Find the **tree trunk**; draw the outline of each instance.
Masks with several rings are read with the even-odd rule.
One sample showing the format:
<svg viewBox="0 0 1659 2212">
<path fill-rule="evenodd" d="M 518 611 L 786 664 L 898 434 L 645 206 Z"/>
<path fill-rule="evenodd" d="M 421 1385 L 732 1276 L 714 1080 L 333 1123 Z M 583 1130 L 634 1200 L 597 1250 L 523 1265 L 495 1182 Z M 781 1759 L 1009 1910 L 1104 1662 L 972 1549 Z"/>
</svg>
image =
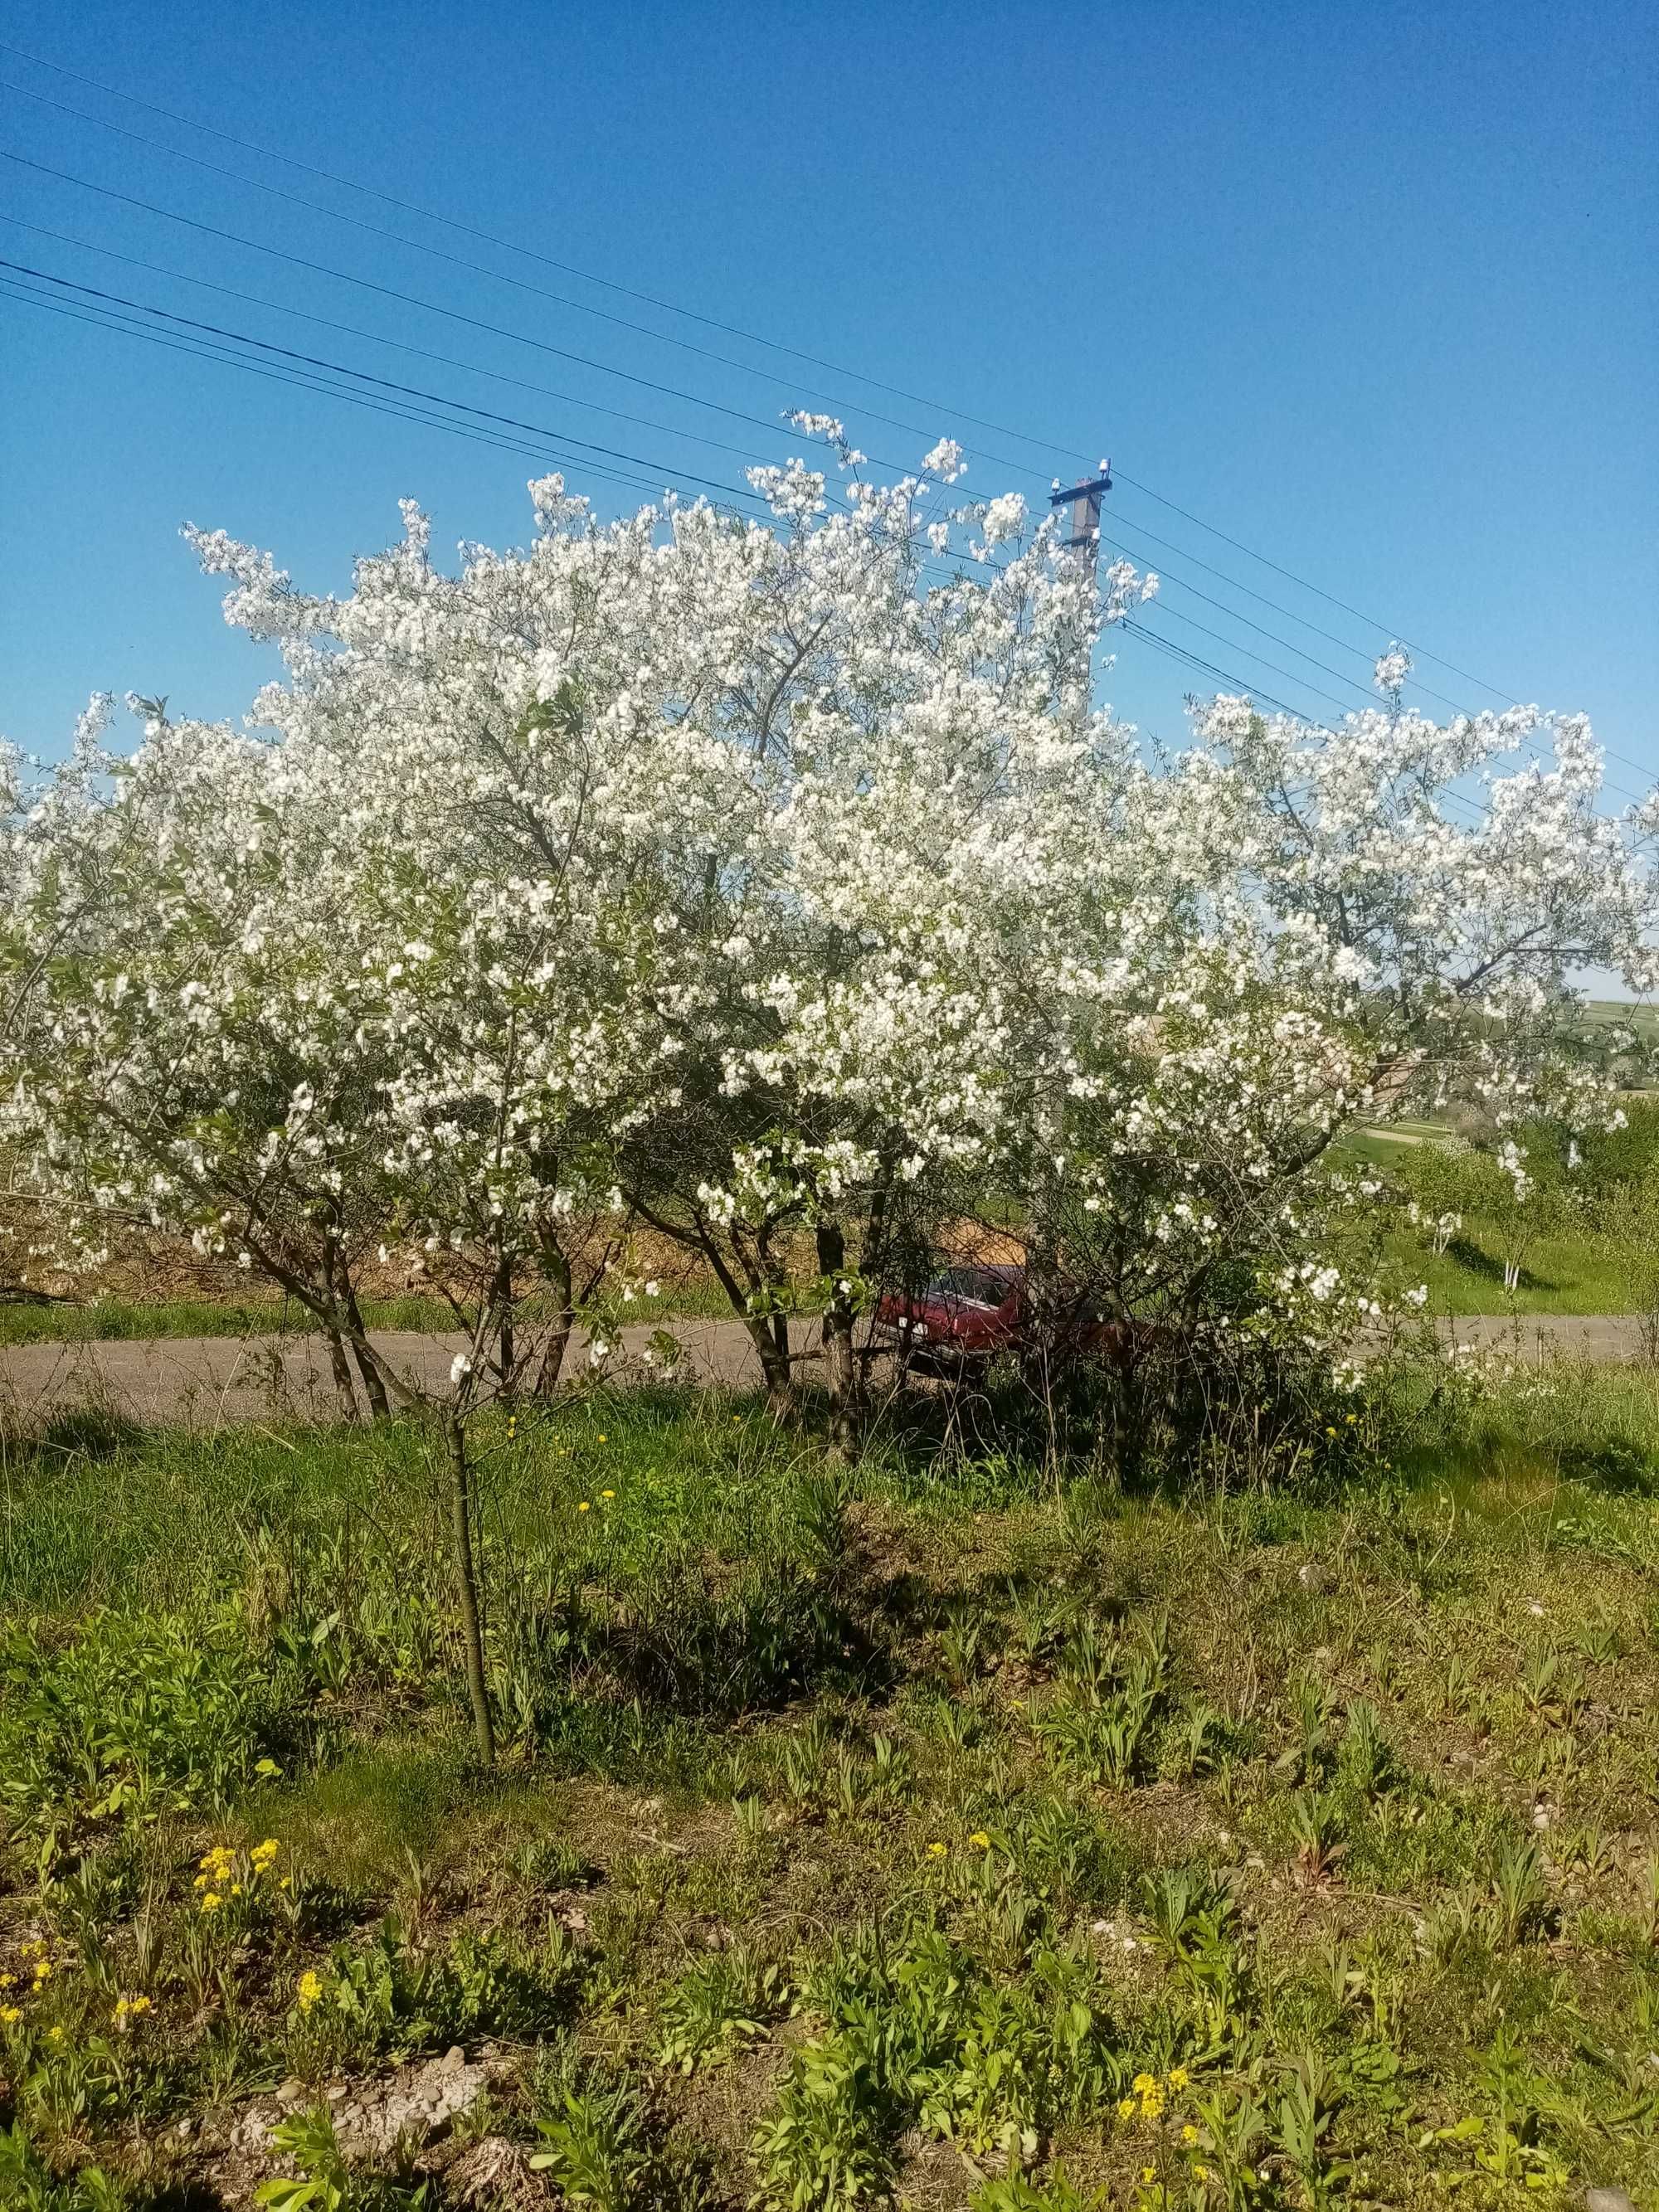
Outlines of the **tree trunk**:
<svg viewBox="0 0 1659 2212">
<path fill-rule="evenodd" d="M 544 1345 L 534 1386 L 534 1395 L 538 1398 L 550 1400 L 556 1395 L 574 1328 L 574 1308 L 567 1303 L 553 1324 Z"/>
<path fill-rule="evenodd" d="M 360 1419 L 360 1411 L 354 1388 L 343 1339 L 337 1328 L 330 1322 L 324 1328 L 331 1367 L 343 1421 L 356 1425 Z"/>
<path fill-rule="evenodd" d="M 741 1316 L 757 1352 L 765 1383 L 768 1409 L 775 1419 L 781 1421 L 793 1416 L 795 1403 L 793 1370 L 789 1351 L 787 1318 L 781 1316 L 769 1317 L 745 1314 Z"/>
<path fill-rule="evenodd" d="M 845 1237 L 839 1225 L 825 1222 L 817 1229 L 817 1255 L 821 1274 L 830 1282 L 830 1296 L 823 1315 L 822 1328 L 831 1450 L 836 1457 L 850 1457 L 856 1449 L 860 1400 L 860 1376 L 854 1341 L 855 1316 L 850 1300 L 835 1287 L 846 1269 Z"/>
<path fill-rule="evenodd" d="M 350 1275 L 343 1261 L 336 1260 L 339 1295 L 351 1333 L 353 1355 L 368 1404 L 372 1422 L 386 1422 L 392 1415 L 384 1376 L 380 1368 L 366 1350 L 367 1335 Z"/>
<path fill-rule="evenodd" d="M 485 1669 L 481 1613 L 472 1540 L 471 1490 L 463 1422 L 453 1407 L 446 1407 L 441 1414 L 450 1480 L 450 1502 L 453 1558 L 461 1609 L 466 1673 L 478 1758 L 484 1767 L 495 1765 L 495 1747 Z"/>
<path fill-rule="evenodd" d="M 544 1344 L 532 1389 L 536 1398 L 550 1400 L 556 1392 L 574 1324 L 572 1269 L 568 1255 L 544 1234 L 540 1247 L 540 1272 L 559 1299 L 559 1309 Z"/>
<path fill-rule="evenodd" d="M 354 1343 L 353 1353 L 369 1406 L 371 1419 L 376 1423 L 390 1419 L 391 1409 L 382 1376 L 372 1359 L 366 1358 L 360 1345 Z"/>
</svg>

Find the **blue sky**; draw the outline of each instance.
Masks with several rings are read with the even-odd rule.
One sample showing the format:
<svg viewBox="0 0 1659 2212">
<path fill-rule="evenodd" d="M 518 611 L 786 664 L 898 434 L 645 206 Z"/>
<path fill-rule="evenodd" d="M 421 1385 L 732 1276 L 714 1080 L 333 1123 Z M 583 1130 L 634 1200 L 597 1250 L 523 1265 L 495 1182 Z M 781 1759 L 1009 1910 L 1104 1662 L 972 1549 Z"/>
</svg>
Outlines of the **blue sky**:
<svg viewBox="0 0 1659 2212">
<path fill-rule="evenodd" d="M 0 89 L 0 148 L 499 328 L 498 336 L 0 161 L 0 215 L 85 240 L 76 246 L 0 221 L 4 258 L 637 454 L 647 476 L 736 477 L 744 463 L 690 433 L 779 459 L 793 441 L 768 428 L 789 401 L 833 402 L 871 453 L 908 465 L 944 430 L 969 446 L 970 490 L 1025 489 L 1108 453 L 1121 472 L 1106 527 L 1172 580 L 1151 626 L 1265 693 L 1333 714 L 1395 629 L 1481 679 L 1421 663 L 1423 678 L 1462 706 L 1506 695 L 1589 710 L 1627 788 L 1659 766 L 1653 673 L 1658 641 L 1659 16 L 1632 0 L 1388 6 L 848 4 L 420 5 L 393 9 L 13 0 L 0 39 L 191 119 L 180 125 L 3 52 L 0 79 L 480 265 L 459 267 Z M 90 690 L 165 691 L 182 713 L 240 714 L 267 662 L 232 633 L 176 532 L 187 518 L 264 544 L 307 586 L 343 588 L 352 555 L 396 538 L 400 495 L 433 512 L 435 543 L 523 541 L 529 459 L 0 299 L 0 729 L 53 751 Z M 204 123 L 447 214 L 557 260 L 928 396 L 926 405 L 726 336 L 199 134 Z M 1104 694 L 1147 731 L 1177 737 L 1182 693 L 1215 686 L 1140 641 L 1124 641 Z M 1152 499 L 1153 490 L 1361 611 L 1344 612 Z M 636 494 L 568 470 L 608 513 Z M 351 337 L 283 314 L 285 305 L 374 334 Z M 388 349 L 380 337 L 451 356 L 463 369 Z M 188 276 L 257 296 L 257 305 L 191 286 Z M 607 367 L 693 397 L 623 385 Z M 975 430 L 956 409 L 1025 434 Z"/>
</svg>

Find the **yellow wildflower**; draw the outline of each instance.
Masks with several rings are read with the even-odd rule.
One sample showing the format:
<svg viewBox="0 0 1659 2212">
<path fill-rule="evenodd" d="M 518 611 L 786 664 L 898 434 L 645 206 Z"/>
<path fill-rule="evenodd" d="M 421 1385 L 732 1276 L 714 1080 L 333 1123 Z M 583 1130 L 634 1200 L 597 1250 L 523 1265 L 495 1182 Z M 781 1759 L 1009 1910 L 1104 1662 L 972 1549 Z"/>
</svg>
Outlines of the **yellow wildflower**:
<svg viewBox="0 0 1659 2212">
<path fill-rule="evenodd" d="M 8 2026 L 15 2024 L 22 2018 L 21 2008 L 14 2004 L 0 2006 L 0 2023 Z"/>
<path fill-rule="evenodd" d="M 37 1987 L 49 1978 L 53 1970 L 50 1959 L 43 1957 L 36 1960 L 33 1969 L 33 1978 Z"/>
<path fill-rule="evenodd" d="M 1196 2126 L 1189 2123 L 1183 2126 L 1182 2132 L 1182 2142 L 1189 2146 L 1198 2143 L 1200 2137 L 1200 2132 Z"/>
<path fill-rule="evenodd" d="M 949 1847 L 942 1841 L 934 1840 L 929 1843 L 927 1848 L 929 1856 L 937 1858 L 942 1858 L 947 1856 Z"/>
<path fill-rule="evenodd" d="M 972 1833 L 968 1839 L 970 1844 L 980 1850 L 989 1849 L 990 1838 L 988 1833 L 982 1831 L 976 1831 Z"/>
<path fill-rule="evenodd" d="M 1120 2118 L 1125 2120 L 1129 2120 L 1134 2118 L 1136 2109 L 1135 2099 L 1132 2096 L 1127 2096 L 1118 2100 L 1117 2110 Z"/>
<path fill-rule="evenodd" d="M 1177 2067 L 1170 2071 L 1167 2077 L 1167 2087 L 1170 2091 L 1178 2093 L 1186 2088 L 1189 2080 L 1188 2071 L 1183 2067 Z"/>
<path fill-rule="evenodd" d="M 615 1498 L 616 1493 L 614 1489 L 606 1488 L 601 1492 L 601 1498 L 607 1500 Z"/>
<path fill-rule="evenodd" d="M 600 1443 L 604 1443 L 608 1440 L 605 1432 L 598 1432 L 596 1441 Z"/>
<path fill-rule="evenodd" d="M 1142 2095 L 1157 2087 L 1156 2078 L 1144 2072 L 1136 2075 L 1131 2084 L 1132 2091 L 1138 2095 Z"/>
<path fill-rule="evenodd" d="M 222 1901 L 219 1893 L 209 1891 L 201 1899 L 201 1911 L 206 1915 L 218 1911 Z"/>
<path fill-rule="evenodd" d="M 314 1970 L 308 1969 L 300 1976 L 296 1984 L 296 1994 L 299 2008 L 302 2011 L 307 2011 L 321 1999 L 324 1993 L 320 1978 Z"/>
<path fill-rule="evenodd" d="M 1193 2169 L 1194 2178 L 1201 2183 L 1206 2182 L 1211 2178 L 1210 2170 L 1202 2165 L 1195 2165 Z"/>
<path fill-rule="evenodd" d="M 579 1513 L 587 1513 L 590 1510 L 590 1504 L 588 1500 L 582 1500 L 578 1504 L 576 1509 Z"/>
</svg>

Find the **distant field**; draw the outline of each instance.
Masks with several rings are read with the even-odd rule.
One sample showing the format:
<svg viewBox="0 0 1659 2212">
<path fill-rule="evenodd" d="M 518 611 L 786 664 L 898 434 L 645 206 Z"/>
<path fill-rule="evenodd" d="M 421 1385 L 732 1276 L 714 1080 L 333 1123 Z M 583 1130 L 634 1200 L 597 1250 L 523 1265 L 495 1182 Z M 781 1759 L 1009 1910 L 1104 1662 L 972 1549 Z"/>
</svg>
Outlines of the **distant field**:
<svg viewBox="0 0 1659 2212">
<path fill-rule="evenodd" d="M 152 1302 L 107 1297 L 82 1303 L 0 1306 L 0 1346 L 40 1343 L 311 1334 L 317 1326 L 307 1312 L 291 1300 L 257 1299 L 234 1302 L 181 1298 Z M 437 1297 L 407 1297 L 360 1302 L 364 1320 L 371 1331 L 444 1332 L 457 1326 L 449 1308 Z M 731 1309 L 716 1285 L 675 1285 L 654 1298 L 639 1297 L 622 1310 L 627 1322 L 726 1315 Z"/>
</svg>

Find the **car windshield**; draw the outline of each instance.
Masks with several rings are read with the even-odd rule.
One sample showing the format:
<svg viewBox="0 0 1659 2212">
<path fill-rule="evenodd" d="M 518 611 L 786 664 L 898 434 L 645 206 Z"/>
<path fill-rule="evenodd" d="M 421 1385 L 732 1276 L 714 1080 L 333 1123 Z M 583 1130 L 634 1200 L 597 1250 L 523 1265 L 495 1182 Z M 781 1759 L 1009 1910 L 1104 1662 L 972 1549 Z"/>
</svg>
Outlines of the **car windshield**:
<svg viewBox="0 0 1659 2212">
<path fill-rule="evenodd" d="M 980 1268 L 959 1268 L 948 1271 L 929 1285 L 929 1294 L 994 1309 L 1000 1308 L 1007 1299 L 1015 1287 L 1012 1273 Z"/>
</svg>

